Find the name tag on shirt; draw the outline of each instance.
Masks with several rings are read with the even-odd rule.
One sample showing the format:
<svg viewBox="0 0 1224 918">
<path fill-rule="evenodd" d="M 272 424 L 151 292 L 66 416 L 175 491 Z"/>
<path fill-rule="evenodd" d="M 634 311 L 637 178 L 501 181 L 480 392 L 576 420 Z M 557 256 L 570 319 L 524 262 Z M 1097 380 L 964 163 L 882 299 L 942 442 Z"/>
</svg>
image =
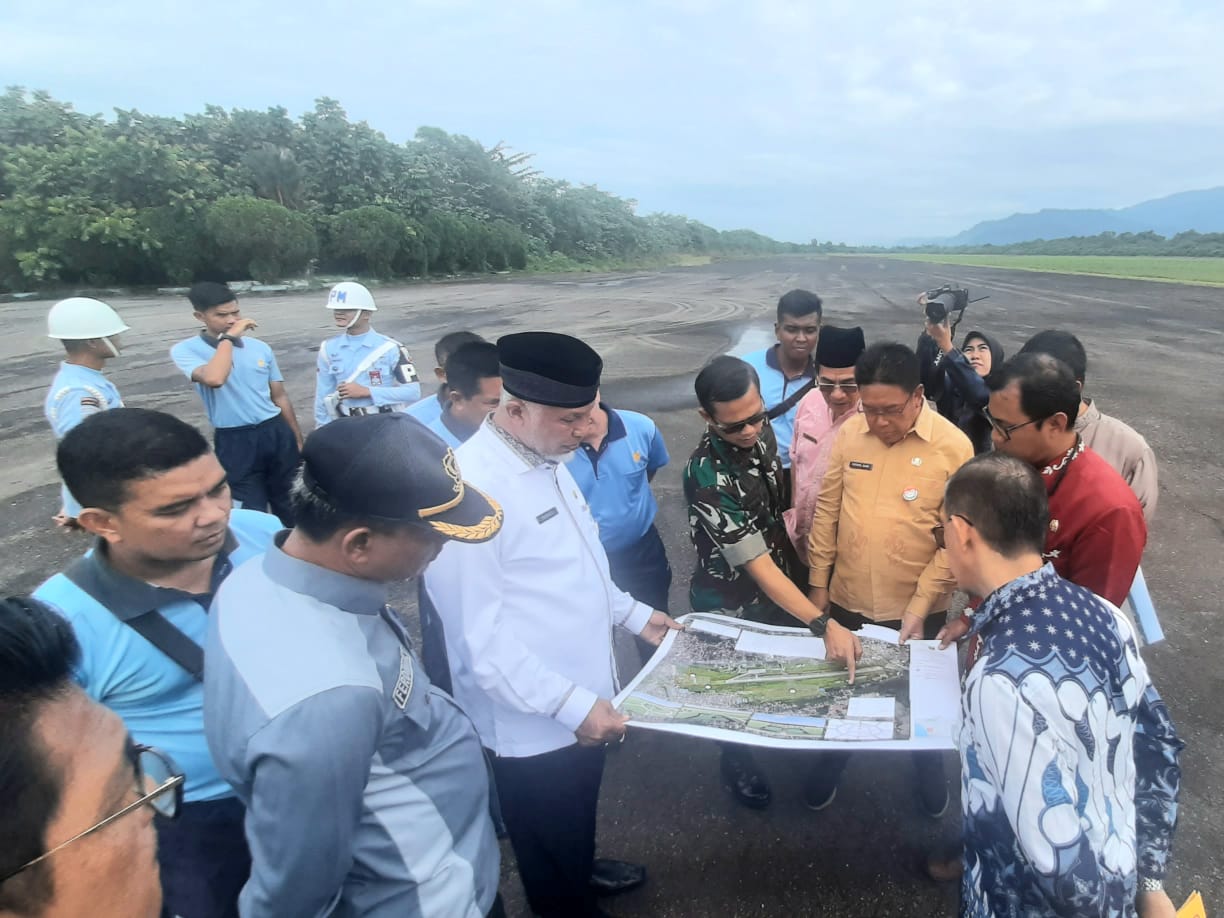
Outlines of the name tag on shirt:
<svg viewBox="0 0 1224 918">
<path fill-rule="evenodd" d="M 559 512 L 557 508 L 554 507 L 540 514 L 536 518 L 538 524 L 542 524 L 557 516 Z"/>
<path fill-rule="evenodd" d="M 873 464 L 859 461 L 851 461 L 848 466 L 852 469 L 869 471 L 873 469 Z"/>
<path fill-rule="evenodd" d="M 805 432 L 801 434 L 803 438 L 809 441 L 814 444 L 818 444 L 819 443 L 818 439 Z"/>
</svg>

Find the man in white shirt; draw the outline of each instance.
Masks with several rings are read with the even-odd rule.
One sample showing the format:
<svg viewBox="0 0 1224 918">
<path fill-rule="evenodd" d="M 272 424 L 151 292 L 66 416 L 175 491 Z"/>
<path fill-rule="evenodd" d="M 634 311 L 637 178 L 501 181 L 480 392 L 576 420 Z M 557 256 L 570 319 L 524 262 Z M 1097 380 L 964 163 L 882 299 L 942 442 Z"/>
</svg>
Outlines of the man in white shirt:
<svg viewBox="0 0 1224 918">
<path fill-rule="evenodd" d="M 468 481 L 504 506 L 504 525 L 499 537 L 479 545 L 448 544 L 428 573 L 424 589 L 443 626 L 455 698 L 471 716 L 485 746 L 491 750 L 499 800 L 530 905 L 536 916 L 597 916 L 596 895 L 629 889 L 645 881 L 645 868 L 616 861 L 594 861 L 596 812 L 606 744 L 624 737 L 626 719 L 609 702 L 619 687 L 611 642 L 614 624 L 657 644 L 676 623 L 665 614 L 636 601 L 613 584 L 593 516 L 565 464 L 586 436 L 597 401 L 602 361 L 590 347 L 575 338 L 555 333 L 522 333 L 498 340 L 504 394 L 501 405 L 456 453 Z"/>
</svg>

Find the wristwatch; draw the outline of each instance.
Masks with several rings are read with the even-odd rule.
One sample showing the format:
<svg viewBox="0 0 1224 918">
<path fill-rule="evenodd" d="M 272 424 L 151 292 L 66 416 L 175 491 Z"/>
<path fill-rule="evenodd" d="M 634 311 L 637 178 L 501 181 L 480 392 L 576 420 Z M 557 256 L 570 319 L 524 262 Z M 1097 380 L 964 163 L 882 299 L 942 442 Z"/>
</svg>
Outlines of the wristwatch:
<svg viewBox="0 0 1224 918">
<path fill-rule="evenodd" d="M 1160 892 L 1164 890 L 1163 881 L 1159 879 L 1144 877 L 1138 877 L 1138 892 Z"/>
<path fill-rule="evenodd" d="M 236 336 L 231 335 L 228 333 L 223 333 L 218 336 L 218 344 L 222 341 L 228 341 L 232 344 L 236 344 L 238 340 Z"/>
<path fill-rule="evenodd" d="M 807 626 L 812 633 L 816 636 L 823 639 L 825 636 L 830 619 L 830 613 L 826 611 L 824 614 L 807 622 Z"/>
</svg>

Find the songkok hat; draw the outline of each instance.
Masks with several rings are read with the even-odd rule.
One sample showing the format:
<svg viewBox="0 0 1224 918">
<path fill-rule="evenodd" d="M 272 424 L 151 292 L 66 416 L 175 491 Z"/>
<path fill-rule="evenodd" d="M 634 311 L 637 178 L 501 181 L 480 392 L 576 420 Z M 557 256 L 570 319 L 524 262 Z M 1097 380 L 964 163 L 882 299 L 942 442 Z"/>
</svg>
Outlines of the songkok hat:
<svg viewBox="0 0 1224 918">
<path fill-rule="evenodd" d="M 304 486 L 343 516 L 370 521 L 420 524 L 448 538 L 466 542 L 483 542 L 493 537 L 501 527 L 504 512 L 497 503 L 462 479 L 454 453 L 439 437 L 414 418 L 401 412 L 339 418 L 314 431 L 306 440 L 302 452 Z"/>
<path fill-rule="evenodd" d="M 549 332 L 527 332 L 503 336 L 497 343 L 503 388 L 510 395 L 533 403 L 562 408 L 578 408 L 596 401 L 603 363 L 598 354 L 581 340 L 564 334 Z"/>
<path fill-rule="evenodd" d="M 846 329 L 830 326 L 825 326 L 821 328 L 815 354 L 817 365 L 835 369 L 852 368 L 866 348 L 864 335 L 861 326 Z"/>
</svg>

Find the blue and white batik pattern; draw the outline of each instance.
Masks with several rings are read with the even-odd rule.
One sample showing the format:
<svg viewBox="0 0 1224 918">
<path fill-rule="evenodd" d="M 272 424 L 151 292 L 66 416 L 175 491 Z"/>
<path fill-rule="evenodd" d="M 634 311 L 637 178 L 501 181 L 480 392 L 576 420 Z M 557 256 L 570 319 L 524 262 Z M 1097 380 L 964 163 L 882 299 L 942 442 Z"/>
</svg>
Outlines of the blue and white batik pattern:
<svg viewBox="0 0 1224 918">
<path fill-rule="evenodd" d="M 1048 566 L 1011 582 L 988 597 L 974 617 L 973 630 L 982 640 L 980 658 L 966 677 L 960 733 L 965 850 L 961 916 L 1134 916 L 1137 877 L 1164 878 L 1176 822 L 1182 746 L 1162 700 L 1151 683 L 1128 624 L 1110 603 L 1060 577 Z"/>
</svg>

